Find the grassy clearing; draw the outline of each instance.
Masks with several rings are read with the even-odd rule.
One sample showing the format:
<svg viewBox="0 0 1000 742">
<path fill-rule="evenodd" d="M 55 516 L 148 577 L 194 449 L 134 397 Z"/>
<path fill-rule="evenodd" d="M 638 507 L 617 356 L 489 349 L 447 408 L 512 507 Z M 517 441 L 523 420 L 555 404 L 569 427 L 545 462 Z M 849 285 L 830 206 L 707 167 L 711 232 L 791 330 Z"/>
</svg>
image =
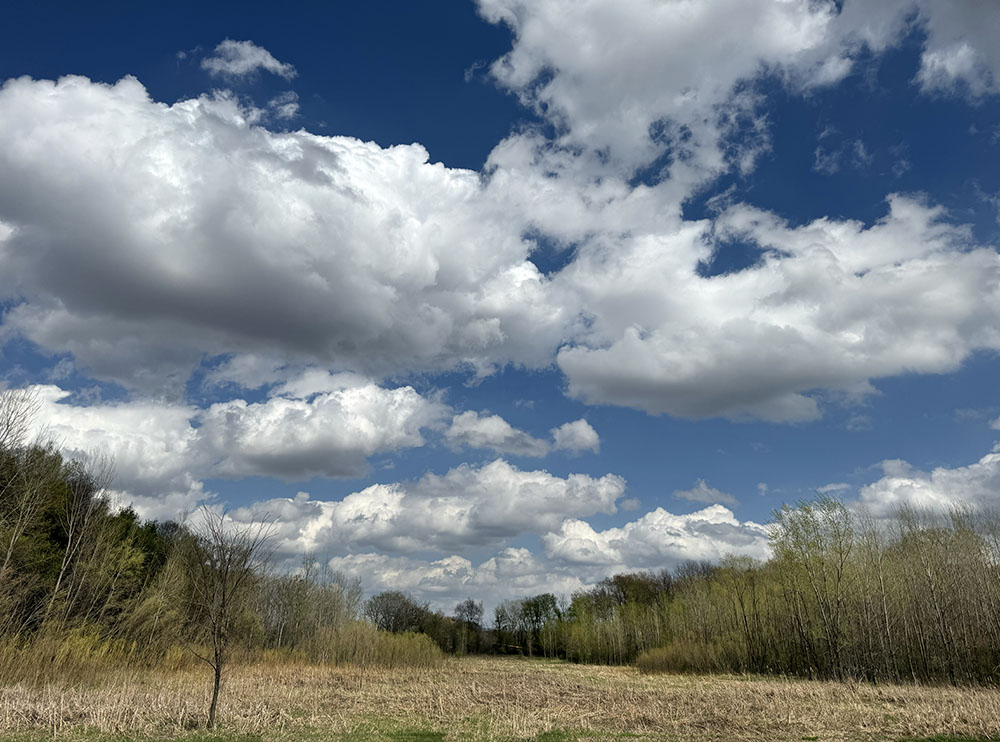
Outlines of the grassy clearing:
<svg viewBox="0 0 1000 742">
<path fill-rule="evenodd" d="M 220 729 L 214 734 L 201 730 L 210 693 L 208 674 L 196 668 L 131 673 L 117 679 L 109 672 L 101 682 L 81 684 L 14 685 L 0 688 L 0 738 L 17 742 L 35 742 L 42 739 L 91 740 L 177 740 L 204 742 L 413 740 L 419 742 L 462 740 L 536 740 L 540 742 L 579 740 L 670 740 L 698 742 L 713 740 L 883 740 L 921 742 L 967 742 L 1000 738 L 1000 689 L 862 685 L 733 676 L 644 675 L 632 668 L 590 666 L 496 658 L 450 659 L 438 668 L 364 669 L 289 663 L 234 665 L 223 691 Z"/>
</svg>

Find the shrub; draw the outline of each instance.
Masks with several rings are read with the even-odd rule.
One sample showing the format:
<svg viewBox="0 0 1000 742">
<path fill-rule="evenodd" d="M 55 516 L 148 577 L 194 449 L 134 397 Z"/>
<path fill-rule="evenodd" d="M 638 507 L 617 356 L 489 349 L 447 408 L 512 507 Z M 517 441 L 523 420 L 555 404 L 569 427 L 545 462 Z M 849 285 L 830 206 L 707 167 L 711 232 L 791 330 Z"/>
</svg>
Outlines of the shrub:
<svg viewBox="0 0 1000 742">
<path fill-rule="evenodd" d="M 381 631 L 368 623 L 357 621 L 327 632 L 315 642 L 312 657 L 314 661 L 353 665 L 361 667 L 396 668 L 407 667 L 430 668 L 440 665 L 444 659 L 444 654 L 432 639 L 426 635 L 408 632 L 396 633 Z"/>
<path fill-rule="evenodd" d="M 640 654 L 636 661 L 637 668 L 644 673 L 697 673 L 716 672 L 720 670 L 719 653 L 718 648 L 712 644 L 701 644 L 672 642 L 666 646 L 648 650 Z"/>
</svg>

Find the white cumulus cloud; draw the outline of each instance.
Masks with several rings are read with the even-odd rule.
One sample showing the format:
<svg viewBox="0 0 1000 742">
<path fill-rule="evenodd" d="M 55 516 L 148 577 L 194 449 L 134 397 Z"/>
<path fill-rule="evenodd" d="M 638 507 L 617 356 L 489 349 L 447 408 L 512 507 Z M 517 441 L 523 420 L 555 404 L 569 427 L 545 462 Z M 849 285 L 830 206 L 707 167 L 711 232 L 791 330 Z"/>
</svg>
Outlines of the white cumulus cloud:
<svg viewBox="0 0 1000 742">
<path fill-rule="evenodd" d="M 522 226 L 500 200 L 488 195 L 478 173 L 429 164 L 426 149 L 416 144 L 385 149 L 347 137 L 321 137 L 303 131 L 276 133 L 253 125 L 254 117 L 229 96 L 204 97 L 166 105 L 152 101 L 139 81 L 127 77 L 112 86 L 70 76 L 57 81 L 9 80 L 0 91 L 0 218 L 10 231 L 0 243 L 0 299 L 18 302 L 4 315 L 3 336 L 22 335 L 44 348 L 72 353 L 82 370 L 140 391 L 178 394 L 203 355 L 249 354 L 381 374 L 470 366 L 485 372 L 510 360 L 545 366 L 574 311 L 547 291 L 547 280 L 526 257 L 531 244 L 521 238 Z"/>
<path fill-rule="evenodd" d="M 318 476 L 337 477 L 358 476 L 366 471 L 369 456 L 424 445 L 421 429 L 438 424 L 445 408 L 435 400 L 422 397 L 410 387 L 388 389 L 353 376 L 330 377 L 325 390 L 306 399 L 277 395 L 253 404 L 239 398 L 201 409 L 188 405 L 138 400 L 85 405 L 70 404 L 70 393 L 55 386 L 36 386 L 41 404 L 35 424 L 38 433 L 49 438 L 68 456 L 104 455 L 114 461 L 116 476 L 113 486 L 122 504 L 132 503 L 145 517 L 176 517 L 206 497 L 202 480 L 209 477 L 240 478 L 254 474 L 295 480 Z"/>
<path fill-rule="evenodd" d="M 513 427 L 499 415 L 482 414 L 475 411 L 466 411 L 454 416 L 451 424 L 444 434 L 446 442 L 455 450 L 463 447 L 489 449 L 495 452 L 521 456 L 542 457 L 553 451 L 565 451 L 576 454 L 585 451 L 598 452 L 600 441 L 598 434 L 585 419 L 565 423 L 551 430 L 552 440 L 548 441 L 531 435 L 526 431 Z"/>
<path fill-rule="evenodd" d="M 373 548 L 386 552 L 405 553 L 475 547 L 499 543 L 524 533 L 540 534 L 558 527 L 565 519 L 616 512 L 616 503 L 626 490 L 623 478 L 609 474 L 599 478 L 576 473 L 562 479 L 543 470 L 524 471 L 500 459 L 477 468 L 462 464 L 442 475 L 428 473 L 416 481 L 373 485 L 337 501 L 310 500 L 304 497 L 269 500 L 235 512 L 234 516 L 250 519 L 264 512 L 283 512 L 285 527 L 295 534 L 288 537 L 282 548 L 293 553 L 316 553 Z"/>
<path fill-rule="evenodd" d="M 691 157 L 674 159 L 674 176 L 688 170 L 716 171 L 725 166 L 725 156 L 717 141 L 736 125 L 757 125 L 754 96 L 737 94 L 735 86 L 767 69 L 782 71 L 807 84 L 834 82 L 850 70 L 839 49 L 830 44 L 836 13 L 831 3 L 779 0 L 749 3 L 738 0 L 714 0 L 694 3 L 680 0 L 617 0 L 613 2 L 576 2 L 572 0 L 479 0 L 480 11 L 489 21 L 506 23 L 515 32 L 514 48 L 491 66 L 493 75 L 557 126 L 557 144 L 606 151 L 613 162 L 628 171 L 650 162 L 670 147 Z"/>
<path fill-rule="evenodd" d="M 335 389 L 314 395 L 308 400 L 275 396 L 257 404 L 238 399 L 214 404 L 199 414 L 198 438 L 214 458 L 212 469 L 218 476 L 239 477 L 257 474 L 297 479 L 313 476 L 358 476 L 366 472 L 368 458 L 377 453 L 422 446 L 425 442 L 420 430 L 436 423 L 444 412 L 440 405 L 425 399 L 410 387 L 387 389 L 349 377 Z"/>
<path fill-rule="evenodd" d="M 821 413 L 814 391 L 864 388 L 868 380 L 907 372 L 938 373 L 953 371 L 976 349 L 1000 349 L 1000 258 L 994 248 L 975 246 L 967 229 L 949 224 L 943 210 L 910 197 L 890 196 L 888 214 L 872 226 L 824 218 L 792 229 L 774 215 L 740 204 L 725 211 L 714 225 L 688 223 L 674 234 L 634 235 L 627 239 L 596 241 L 581 248 L 577 259 L 557 277 L 583 294 L 593 322 L 557 355 L 558 364 L 569 380 L 568 393 L 589 403 L 631 406 L 649 412 L 696 418 L 713 416 L 788 421 L 814 420 Z M 704 278 L 696 272 L 698 262 L 710 260 L 713 245 L 733 238 L 759 245 L 760 263 L 742 271 Z"/>
<path fill-rule="evenodd" d="M 953 468 L 937 467 L 930 471 L 922 471 L 901 460 L 882 461 L 883 477 L 861 488 L 858 502 L 876 515 L 891 516 L 898 507 L 904 506 L 941 511 L 951 507 L 967 505 L 994 509 L 1000 504 L 1000 444 L 973 464 Z"/>
<path fill-rule="evenodd" d="M 566 423 L 551 430 L 554 448 L 574 453 L 585 451 L 598 452 L 600 447 L 600 439 L 596 430 L 584 418 Z"/>
<path fill-rule="evenodd" d="M 617 0 L 613 2 L 562 0 L 479 0 L 480 13 L 490 22 L 508 24 L 515 36 L 513 48 L 490 67 L 494 77 L 555 126 L 556 136 L 550 145 L 604 153 L 600 161 L 629 173 L 670 152 L 669 162 L 664 164 L 674 178 L 694 183 L 709 174 L 735 167 L 746 170 L 769 144 L 766 119 L 759 109 L 752 84 L 763 75 L 777 76 L 795 91 L 835 83 L 844 78 L 866 51 L 884 52 L 916 28 L 924 37 L 918 81 L 929 93 L 962 84 L 974 95 L 996 92 L 1000 78 L 1000 54 L 997 50 L 1000 22 L 993 3 L 982 0 L 850 0 L 840 3 L 805 0 L 699 0 Z"/>
<path fill-rule="evenodd" d="M 498 452 L 521 456 L 543 457 L 549 453 L 550 447 L 547 441 L 532 436 L 525 431 L 513 427 L 499 415 L 481 415 L 475 411 L 466 411 L 455 416 L 450 426 L 444 433 L 446 442 L 455 449 L 465 447 L 490 449 Z"/>
<path fill-rule="evenodd" d="M 566 520 L 558 531 L 543 536 L 545 552 L 550 559 L 571 564 L 600 565 L 617 570 L 672 567 L 688 559 L 717 561 L 729 553 L 764 558 L 769 554 L 767 527 L 750 521 L 740 522 L 729 509 L 721 505 L 713 505 L 688 515 L 674 515 L 659 507 L 624 526 L 598 531 L 582 520 Z"/>
</svg>

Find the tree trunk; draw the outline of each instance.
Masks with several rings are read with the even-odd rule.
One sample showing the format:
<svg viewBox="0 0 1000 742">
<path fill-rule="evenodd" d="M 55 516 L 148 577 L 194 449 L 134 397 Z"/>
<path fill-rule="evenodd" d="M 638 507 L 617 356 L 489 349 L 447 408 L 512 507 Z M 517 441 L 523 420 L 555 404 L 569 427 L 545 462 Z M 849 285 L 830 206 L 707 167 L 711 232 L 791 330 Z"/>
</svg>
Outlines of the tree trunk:
<svg viewBox="0 0 1000 742">
<path fill-rule="evenodd" d="M 214 674 L 213 693 L 209 711 L 208 728 L 211 729 L 215 727 L 216 714 L 217 710 L 220 687 L 222 666 L 218 660 L 213 666 Z"/>
</svg>

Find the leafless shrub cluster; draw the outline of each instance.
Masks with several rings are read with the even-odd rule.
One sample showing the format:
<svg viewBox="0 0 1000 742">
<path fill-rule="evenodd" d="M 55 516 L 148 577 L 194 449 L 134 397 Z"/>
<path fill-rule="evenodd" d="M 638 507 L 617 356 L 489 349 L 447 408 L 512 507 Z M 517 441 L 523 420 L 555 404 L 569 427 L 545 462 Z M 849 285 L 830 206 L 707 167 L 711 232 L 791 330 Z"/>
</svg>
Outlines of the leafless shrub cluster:
<svg viewBox="0 0 1000 742">
<path fill-rule="evenodd" d="M 774 557 L 764 564 L 747 559 L 728 559 L 699 578 L 677 586 L 664 616 L 666 642 L 639 660 L 642 667 L 667 670 L 777 672 L 812 677 L 882 681 L 929 681 L 957 683 L 997 683 L 1000 673 L 1000 517 L 984 510 L 956 509 L 944 515 L 904 509 L 889 521 L 855 513 L 836 500 L 823 499 L 777 512 L 773 536 Z"/>
</svg>

